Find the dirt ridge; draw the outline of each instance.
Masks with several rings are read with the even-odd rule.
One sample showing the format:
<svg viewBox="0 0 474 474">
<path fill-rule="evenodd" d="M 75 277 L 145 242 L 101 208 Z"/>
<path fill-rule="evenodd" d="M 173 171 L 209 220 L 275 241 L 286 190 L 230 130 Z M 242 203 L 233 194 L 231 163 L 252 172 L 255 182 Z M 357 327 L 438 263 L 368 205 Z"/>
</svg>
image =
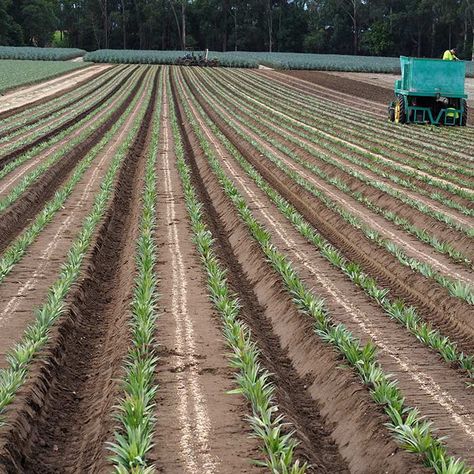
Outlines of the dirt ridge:
<svg viewBox="0 0 474 474">
<path fill-rule="evenodd" d="M 2 120 L 16 114 L 24 111 L 33 106 L 41 105 L 61 96 L 66 93 L 81 86 L 105 73 L 105 72 L 111 68 L 104 68 L 106 69 L 99 70 L 93 75 L 88 77 L 69 87 L 47 96 L 41 98 L 20 106 L 12 108 L 0 113 L 0 120 Z M 78 74 L 84 73 L 87 68 L 87 66 L 72 72 Z M 46 81 L 57 79 L 62 76 L 61 75 L 55 78 L 51 78 Z M 34 83 L 33 87 L 37 87 L 39 85 Z M 65 75 L 69 75 L 66 72 Z"/>
<path fill-rule="evenodd" d="M 456 457 L 461 456 L 469 463 L 473 460 L 470 448 L 474 434 L 469 427 L 473 419 L 472 398 L 464 383 L 469 379 L 448 366 L 439 355 L 434 353 L 420 342 L 401 325 L 390 319 L 381 307 L 367 297 L 364 291 L 354 286 L 350 279 L 327 261 L 293 226 L 279 211 L 273 202 L 242 169 L 237 159 L 231 155 L 204 123 L 204 119 L 199 117 L 198 121 L 216 150 L 225 173 L 235 184 L 254 213 L 255 218 L 271 233 L 273 242 L 292 263 L 300 278 L 320 297 L 324 299 L 326 307 L 335 324 L 342 323 L 364 344 L 370 341 L 376 344 L 378 359 L 385 371 L 398 380 L 399 386 L 409 406 L 419 408 L 421 416 L 426 415 L 433 424 L 433 430 L 449 431 L 450 436 L 446 443 L 449 452 Z"/>
<path fill-rule="evenodd" d="M 473 253 L 472 240 L 467 236 L 430 216 L 424 214 L 411 206 L 391 197 L 386 193 L 365 183 L 352 175 L 347 171 L 339 169 L 335 164 L 325 162 L 312 155 L 308 151 L 285 138 L 279 135 L 277 131 L 270 130 L 267 124 L 272 120 L 264 119 L 258 121 L 245 112 L 239 111 L 213 87 L 208 82 L 206 87 L 227 104 L 233 110 L 247 118 L 246 120 L 267 135 L 287 147 L 291 153 L 295 153 L 301 159 L 320 168 L 330 176 L 343 178 L 345 183 L 350 187 L 352 192 L 363 192 L 373 202 L 383 209 L 393 211 L 405 218 L 410 222 L 415 223 L 420 228 L 428 228 L 438 239 L 448 241 L 455 248 L 465 253 L 468 257 Z M 369 179 L 373 178 L 373 173 L 349 162 L 336 155 L 332 157 L 337 162 L 359 170 Z M 305 174 L 319 181 L 319 177 L 309 171 L 298 163 L 291 161 L 301 174 Z M 300 140 L 308 146 L 321 151 L 325 154 L 331 155 L 330 151 L 318 146 L 306 139 Z M 436 207 L 443 211 L 443 207 L 427 198 L 420 197 L 420 201 Z M 457 211 L 449 210 L 448 213 L 463 219 L 463 222 L 467 222 L 467 218 Z M 349 200 L 357 206 L 363 206 L 347 194 L 340 193 L 344 198 Z M 369 209 L 367 215 L 375 215 L 375 219 L 384 219 Z M 388 184 L 404 193 L 404 189 L 393 183 Z M 291 154 L 278 151 L 277 153 L 291 158 Z M 405 240 L 415 239 L 407 234 Z M 279 124 L 273 124 L 276 129 L 280 129 Z M 376 181 L 384 179 L 375 176 Z M 455 267 L 457 263 L 451 262 L 451 266 Z M 284 133 L 292 134 L 288 130 Z M 388 223 L 389 227 L 393 225 Z"/>
<path fill-rule="evenodd" d="M 6 136 L 19 130 L 19 129 L 33 125 L 37 122 L 42 120 L 60 111 L 73 106 L 83 99 L 93 94 L 103 87 L 104 87 L 104 84 L 100 84 L 86 92 L 81 94 L 70 102 L 66 104 L 59 104 L 58 108 L 48 110 L 44 113 L 35 118 L 28 121 L 10 129 L 5 133 L 0 133 L 0 139 Z M 102 73 L 104 74 L 112 70 L 106 70 Z"/>
</svg>

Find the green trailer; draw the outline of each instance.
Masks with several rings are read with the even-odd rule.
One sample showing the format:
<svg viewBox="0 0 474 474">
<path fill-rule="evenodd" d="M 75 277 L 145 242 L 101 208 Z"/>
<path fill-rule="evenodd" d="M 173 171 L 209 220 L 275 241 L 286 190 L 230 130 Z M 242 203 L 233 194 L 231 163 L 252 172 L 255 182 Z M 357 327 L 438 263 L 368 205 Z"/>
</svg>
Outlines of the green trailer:
<svg viewBox="0 0 474 474">
<path fill-rule="evenodd" d="M 468 109 L 465 91 L 465 74 L 466 66 L 463 61 L 449 61 L 437 59 L 415 58 L 400 56 L 402 79 L 395 81 L 395 101 L 391 102 L 388 109 L 389 118 L 392 122 L 459 126 L 465 126 L 467 122 Z"/>
</svg>

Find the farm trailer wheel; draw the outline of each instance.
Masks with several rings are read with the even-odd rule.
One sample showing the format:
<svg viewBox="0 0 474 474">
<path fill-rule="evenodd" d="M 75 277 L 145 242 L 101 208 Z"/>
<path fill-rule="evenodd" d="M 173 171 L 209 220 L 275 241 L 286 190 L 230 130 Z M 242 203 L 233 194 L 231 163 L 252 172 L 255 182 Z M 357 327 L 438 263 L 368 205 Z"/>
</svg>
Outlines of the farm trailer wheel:
<svg viewBox="0 0 474 474">
<path fill-rule="evenodd" d="M 395 123 L 399 123 L 403 124 L 406 123 L 406 119 L 407 119 L 406 115 L 405 100 L 403 96 L 398 96 L 395 105 L 394 115 L 394 119 Z"/>
</svg>

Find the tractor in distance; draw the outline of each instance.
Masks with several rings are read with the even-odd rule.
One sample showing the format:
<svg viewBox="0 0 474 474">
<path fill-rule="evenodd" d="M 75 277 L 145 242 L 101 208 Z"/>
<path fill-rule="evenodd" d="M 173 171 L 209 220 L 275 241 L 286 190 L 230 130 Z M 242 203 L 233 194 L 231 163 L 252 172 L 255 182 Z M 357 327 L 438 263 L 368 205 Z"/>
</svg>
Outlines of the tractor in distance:
<svg viewBox="0 0 474 474">
<path fill-rule="evenodd" d="M 185 55 L 176 59 L 175 62 L 176 65 L 187 66 L 212 67 L 219 67 L 219 62 L 216 58 L 212 59 L 209 59 L 209 49 L 205 49 L 205 54 L 199 53 L 197 57 L 193 51 L 187 51 Z"/>
<path fill-rule="evenodd" d="M 402 77 L 394 83 L 395 101 L 391 102 L 388 108 L 389 119 L 396 123 L 408 123 L 459 126 L 466 126 L 468 113 L 467 96 L 465 92 L 465 74 L 466 66 L 463 61 L 446 61 L 438 59 L 414 58 L 401 56 L 400 60 Z"/>
</svg>

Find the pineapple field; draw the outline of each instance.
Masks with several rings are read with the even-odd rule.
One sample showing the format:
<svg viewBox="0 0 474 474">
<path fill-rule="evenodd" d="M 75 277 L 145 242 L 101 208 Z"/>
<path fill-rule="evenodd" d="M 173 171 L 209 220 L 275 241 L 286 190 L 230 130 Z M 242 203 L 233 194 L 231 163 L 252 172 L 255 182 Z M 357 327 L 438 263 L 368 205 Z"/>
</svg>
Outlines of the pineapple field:
<svg viewBox="0 0 474 474">
<path fill-rule="evenodd" d="M 320 72 L 313 76 L 250 68 L 258 56 L 242 55 L 237 69 L 138 64 L 84 64 L 56 78 L 4 94 L 0 99 L 0 472 L 11 473 L 308 473 L 423 473 L 468 474 L 474 465 L 474 127 L 401 126 L 387 121 L 383 88 Z M 94 57 L 99 62 L 115 61 L 104 51 Z"/>
</svg>

